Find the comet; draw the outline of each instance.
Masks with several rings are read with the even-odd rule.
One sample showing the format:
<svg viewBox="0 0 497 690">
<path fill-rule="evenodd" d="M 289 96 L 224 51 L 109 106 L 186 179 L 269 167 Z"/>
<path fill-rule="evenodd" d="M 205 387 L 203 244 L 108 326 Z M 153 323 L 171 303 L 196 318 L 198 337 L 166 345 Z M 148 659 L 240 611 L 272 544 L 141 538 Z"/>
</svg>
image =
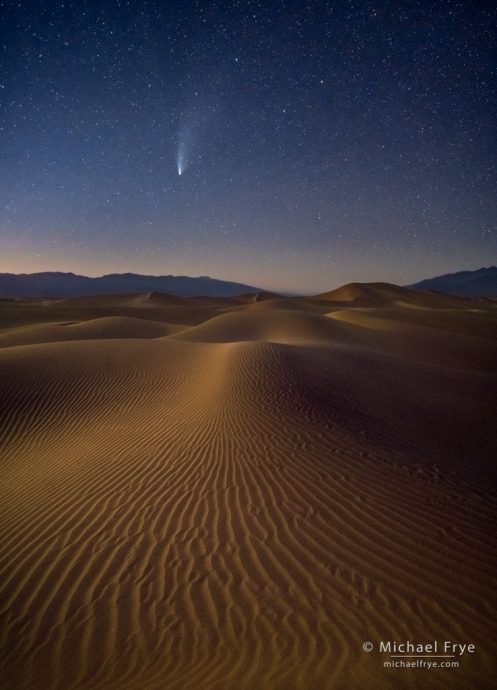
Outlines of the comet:
<svg viewBox="0 0 497 690">
<path fill-rule="evenodd" d="M 178 175 L 181 176 L 184 170 L 184 159 L 182 155 L 178 151 L 178 155 L 176 160 L 177 166 Z"/>
<path fill-rule="evenodd" d="M 179 138 L 177 150 L 176 160 L 178 175 L 181 176 L 185 170 L 187 166 L 188 162 L 187 153 L 187 142 L 190 138 L 188 132 L 182 131 Z"/>
<path fill-rule="evenodd" d="M 183 116 L 178 126 L 176 144 L 176 164 L 178 175 L 182 176 L 191 163 L 200 158 L 198 154 L 198 148 L 201 140 L 205 133 L 208 122 L 207 114 L 203 112 L 201 113 L 196 109 L 189 109 Z"/>
</svg>

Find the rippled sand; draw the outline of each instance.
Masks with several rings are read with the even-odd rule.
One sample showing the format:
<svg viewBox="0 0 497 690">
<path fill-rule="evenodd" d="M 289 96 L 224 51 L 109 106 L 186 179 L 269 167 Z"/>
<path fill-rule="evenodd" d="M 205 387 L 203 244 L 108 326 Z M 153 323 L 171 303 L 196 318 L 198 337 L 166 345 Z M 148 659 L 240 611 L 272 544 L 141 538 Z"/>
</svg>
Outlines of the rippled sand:
<svg viewBox="0 0 497 690">
<path fill-rule="evenodd" d="M 71 690 L 292 690 L 420 688 L 492 688 L 496 672 L 496 606 L 495 476 L 497 404 L 497 302 L 447 298 L 384 285 L 353 285 L 311 299 L 270 296 L 184 300 L 155 294 L 0 303 L 1 519 L 2 689 Z M 404 640 L 475 642 L 477 653 L 463 658 L 459 670 L 413 671 L 382 668 L 385 655 L 363 652 L 363 641 Z"/>
</svg>

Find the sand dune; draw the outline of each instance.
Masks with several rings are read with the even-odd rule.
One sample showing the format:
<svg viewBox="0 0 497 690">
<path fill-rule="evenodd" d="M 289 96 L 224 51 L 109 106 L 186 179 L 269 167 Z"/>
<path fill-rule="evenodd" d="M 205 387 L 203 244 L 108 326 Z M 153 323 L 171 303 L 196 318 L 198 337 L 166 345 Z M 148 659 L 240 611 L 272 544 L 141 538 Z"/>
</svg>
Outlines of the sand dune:
<svg viewBox="0 0 497 690">
<path fill-rule="evenodd" d="M 40 343 L 59 342 L 78 340 L 137 338 L 155 338 L 169 335 L 182 330 L 185 327 L 148 320 L 126 317 L 108 316 L 75 323 L 39 324 L 7 329 L 0 333 L 0 347 L 7 347 Z"/>
<path fill-rule="evenodd" d="M 316 295 L 316 299 L 341 302 L 368 302 L 375 306 L 380 306 L 395 303 L 399 303 L 405 306 L 409 304 L 419 307 L 425 307 L 442 308 L 450 306 L 461 308 L 469 303 L 473 303 L 478 300 L 471 300 L 428 291 L 420 291 L 387 283 L 350 283 L 332 291 Z"/>
<path fill-rule="evenodd" d="M 269 315 L 266 311 L 235 311 L 222 314 L 189 329 L 184 329 L 174 337 L 183 341 L 210 342 L 224 342 L 257 341 L 301 344 L 308 343 L 322 344 L 324 338 L 332 342 L 345 341 L 349 342 L 354 340 L 354 334 L 351 329 L 337 322 L 333 322 L 324 315 L 312 313 L 302 310 L 290 310 L 274 308 Z"/>
<path fill-rule="evenodd" d="M 2 586 L 2 686 L 11 689 L 160 690 L 287 690 L 494 687 L 496 648 L 495 432 L 497 392 L 497 310 L 494 303 L 429 301 L 383 288 L 379 304 L 318 298 L 288 298 L 174 301 L 158 295 L 28 304 L 2 304 L 6 326 L 0 333 L 1 578 Z M 478 654 L 463 658 L 459 670 L 385 670 L 381 654 L 362 651 L 363 641 L 404 640 L 475 642 Z"/>
</svg>

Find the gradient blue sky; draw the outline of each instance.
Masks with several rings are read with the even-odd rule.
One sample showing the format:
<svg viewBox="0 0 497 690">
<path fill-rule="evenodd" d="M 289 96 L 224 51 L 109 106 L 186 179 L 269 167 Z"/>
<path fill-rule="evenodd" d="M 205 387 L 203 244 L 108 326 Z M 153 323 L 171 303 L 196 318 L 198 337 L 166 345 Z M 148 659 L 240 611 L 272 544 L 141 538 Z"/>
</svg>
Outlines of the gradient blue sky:
<svg viewBox="0 0 497 690">
<path fill-rule="evenodd" d="M 160 274 L 208 275 L 280 290 L 319 291 L 350 281 L 385 280 L 402 284 L 433 275 L 495 263 L 497 255 L 496 79 L 495 44 L 497 11 L 487 2 L 291 2 L 25 1 L 0 3 L 4 18 L 0 96 L 1 102 L 0 271 L 68 270 L 91 275 L 123 271 Z"/>
</svg>

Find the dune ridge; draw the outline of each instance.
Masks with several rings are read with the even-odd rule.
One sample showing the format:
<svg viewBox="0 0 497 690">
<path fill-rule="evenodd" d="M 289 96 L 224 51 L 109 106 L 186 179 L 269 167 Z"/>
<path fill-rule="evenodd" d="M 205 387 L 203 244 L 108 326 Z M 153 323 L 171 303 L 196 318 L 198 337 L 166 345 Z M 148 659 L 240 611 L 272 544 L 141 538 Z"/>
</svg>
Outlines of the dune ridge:
<svg viewBox="0 0 497 690">
<path fill-rule="evenodd" d="M 168 327 L 178 305 L 154 297 L 154 319 L 129 321 L 129 301 L 123 317 L 95 313 L 79 326 L 29 325 L 30 334 L 47 327 L 55 340 L 22 342 L 11 325 L 0 334 L 0 378 L 1 523 L 0 550 L 2 593 L 2 671 L 5 688 L 105 690 L 174 689 L 445 688 L 492 687 L 496 659 L 495 588 L 496 573 L 494 436 L 497 347 L 489 329 L 497 320 L 493 304 L 483 308 L 483 332 L 464 328 L 468 303 L 441 328 L 412 321 L 412 309 L 397 306 L 364 312 L 345 303 L 343 313 L 310 297 L 285 310 L 280 297 L 273 299 L 183 305 L 188 314 L 179 330 Z M 363 641 L 452 639 L 477 643 L 478 659 L 465 659 L 460 670 L 400 672 L 383 668 L 379 655 L 362 652 Z M 57 334 L 72 328 L 79 337 L 56 340 Z M 376 328 L 378 318 L 391 326 Z M 81 317 L 82 303 L 72 310 Z M 143 298 L 134 301 L 139 314 Z"/>
</svg>

